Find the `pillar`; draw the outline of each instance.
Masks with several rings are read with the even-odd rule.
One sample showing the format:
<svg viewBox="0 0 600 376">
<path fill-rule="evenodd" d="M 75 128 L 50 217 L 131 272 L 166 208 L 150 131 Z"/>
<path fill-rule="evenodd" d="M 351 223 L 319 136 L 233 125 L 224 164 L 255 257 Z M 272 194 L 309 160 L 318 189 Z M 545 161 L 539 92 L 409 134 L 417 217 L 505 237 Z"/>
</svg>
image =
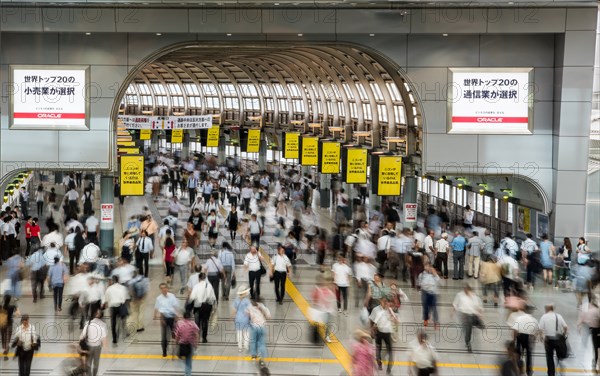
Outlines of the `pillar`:
<svg viewBox="0 0 600 376">
<path fill-rule="evenodd" d="M 109 252 L 112 255 L 114 244 L 114 180 L 113 176 L 103 175 L 102 174 L 100 184 L 100 211 L 99 215 L 100 219 L 100 250 Z"/>
<path fill-rule="evenodd" d="M 331 204 L 331 180 L 330 175 L 326 174 L 320 174 L 320 194 L 321 208 L 325 209 L 330 208 Z"/>
<path fill-rule="evenodd" d="M 153 154 L 157 153 L 157 152 L 159 148 L 159 131 L 155 131 L 153 130 L 151 134 L 150 151 Z"/>
<path fill-rule="evenodd" d="M 406 176 L 405 178 L 403 192 L 403 204 L 409 204 L 407 203 L 417 204 L 417 184 L 418 182 L 416 177 L 412 176 Z M 404 222 L 404 227 L 409 228 L 414 228 L 416 225 L 416 221 L 411 221 L 409 222 Z"/>
<path fill-rule="evenodd" d="M 188 131 L 184 131 L 183 138 L 181 153 L 180 158 L 181 156 L 181 160 L 186 160 L 189 158 L 190 152 L 190 138 L 189 129 Z"/>
<path fill-rule="evenodd" d="M 219 143 L 217 155 L 218 157 L 218 163 L 221 167 L 222 166 L 226 164 L 226 140 L 224 136 L 220 136 L 219 139 Z"/>
<path fill-rule="evenodd" d="M 258 162 L 258 170 L 261 171 L 265 171 L 266 169 L 266 160 L 267 148 L 267 144 L 266 140 L 261 139 L 260 144 Z"/>
</svg>

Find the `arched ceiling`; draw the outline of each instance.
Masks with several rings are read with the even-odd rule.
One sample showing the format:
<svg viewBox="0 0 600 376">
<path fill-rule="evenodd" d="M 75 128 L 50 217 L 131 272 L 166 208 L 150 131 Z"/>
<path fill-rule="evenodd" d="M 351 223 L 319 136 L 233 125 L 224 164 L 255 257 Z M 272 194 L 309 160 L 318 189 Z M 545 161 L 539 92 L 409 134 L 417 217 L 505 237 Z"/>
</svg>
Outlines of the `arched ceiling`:
<svg viewBox="0 0 600 376">
<path fill-rule="evenodd" d="M 176 115 L 181 114 L 222 114 L 227 123 L 242 124 L 251 116 L 262 116 L 265 124 L 278 128 L 287 126 L 294 120 L 303 120 L 307 123 L 321 123 L 326 135 L 329 127 L 345 127 L 347 139 L 377 146 L 386 142 L 387 137 L 406 137 L 408 128 L 419 129 L 422 125 L 421 112 L 407 82 L 392 63 L 354 46 L 338 45 L 331 46 L 325 45 L 298 46 L 288 45 L 256 46 L 244 44 L 237 46 L 188 46 L 166 54 L 141 69 L 129 86 L 123 99 L 122 111 L 128 114 Z M 396 143 L 400 151 L 405 151 L 406 142 Z"/>
</svg>

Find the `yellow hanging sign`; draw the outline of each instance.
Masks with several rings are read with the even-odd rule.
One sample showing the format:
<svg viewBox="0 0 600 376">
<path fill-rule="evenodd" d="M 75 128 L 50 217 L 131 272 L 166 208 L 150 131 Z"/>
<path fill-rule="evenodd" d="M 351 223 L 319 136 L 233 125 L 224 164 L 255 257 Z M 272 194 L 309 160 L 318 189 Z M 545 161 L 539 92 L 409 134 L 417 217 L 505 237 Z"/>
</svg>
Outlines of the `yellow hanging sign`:
<svg viewBox="0 0 600 376">
<path fill-rule="evenodd" d="M 401 175 L 402 157 L 396 156 L 380 156 L 378 166 L 378 189 L 377 194 L 380 196 L 400 196 L 401 192 Z"/>
<path fill-rule="evenodd" d="M 120 183 L 121 195 L 126 196 L 144 196 L 144 157 L 140 155 L 122 155 L 120 158 Z"/>
<path fill-rule="evenodd" d="M 367 184 L 367 164 L 368 156 L 367 149 L 359 148 L 349 148 L 347 150 L 345 169 L 345 182 L 349 184 Z"/>
<path fill-rule="evenodd" d="M 118 140 L 117 142 L 117 146 L 120 147 L 135 147 L 135 142 L 133 141 L 122 141 Z"/>
<path fill-rule="evenodd" d="M 261 133 L 260 129 L 252 129 L 248 130 L 248 135 L 246 152 L 251 153 L 258 153 L 260 149 L 260 143 Z"/>
<path fill-rule="evenodd" d="M 150 140 L 151 138 L 151 134 L 152 130 L 150 129 L 141 129 L 140 132 L 140 140 Z"/>
<path fill-rule="evenodd" d="M 119 147 L 118 149 L 118 153 L 127 154 L 140 154 L 139 148 L 135 147 L 131 148 L 132 147 Z"/>
<path fill-rule="evenodd" d="M 209 147 L 217 147 L 219 146 L 220 126 L 218 125 L 213 125 L 212 127 L 207 130 L 207 137 L 206 146 Z"/>
<path fill-rule="evenodd" d="M 318 147 L 319 137 L 303 137 L 301 143 L 300 160 L 300 164 L 304 166 L 314 166 L 318 165 Z"/>
<path fill-rule="evenodd" d="M 340 172 L 341 146 L 340 142 L 321 142 L 321 149 L 320 172 L 324 174 L 337 174 Z"/>
<path fill-rule="evenodd" d="M 171 135 L 171 143 L 182 143 L 183 141 L 183 129 L 173 129 Z"/>
<path fill-rule="evenodd" d="M 284 159 L 299 159 L 299 141 L 300 133 L 284 133 Z"/>
</svg>

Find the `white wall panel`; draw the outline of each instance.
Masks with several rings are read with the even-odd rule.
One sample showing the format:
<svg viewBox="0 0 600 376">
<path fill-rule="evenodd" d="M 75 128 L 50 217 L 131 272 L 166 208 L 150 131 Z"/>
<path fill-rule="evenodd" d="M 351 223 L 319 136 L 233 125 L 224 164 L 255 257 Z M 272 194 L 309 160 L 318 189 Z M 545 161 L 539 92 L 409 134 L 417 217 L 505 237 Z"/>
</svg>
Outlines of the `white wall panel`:
<svg viewBox="0 0 600 376">
<path fill-rule="evenodd" d="M 128 73 L 127 66 L 107 66 L 91 65 L 91 84 L 90 89 L 91 93 L 90 95 L 92 99 L 99 98 L 114 98 Z"/>
<path fill-rule="evenodd" d="M 554 134 L 557 134 L 561 136 L 589 136 L 590 128 L 591 102 L 561 102 L 559 103 L 555 103 L 554 125 Z"/>
<path fill-rule="evenodd" d="M 274 34 L 278 33 L 283 34 L 306 33 L 335 33 L 336 21 L 336 13 L 335 9 L 325 9 L 281 8 L 275 7 L 263 10 L 263 33 Z"/>
<path fill-rule="evenodd" d="M 59 131 L 58 160 L 62 163 L 86 163 L 91 164 L 89 168 L 108 168 L 110 136 L 111 138 L 114 133 L 106 131 L 72 132 L 63 131 Z M 74 145 L 85 145 L 85 147 L 74 147 Z"/>
<path fill-rule="evenodd" d="M 464 172 L 465 167 L 477 163 L 477 136 L 469 135 L 450 135 L 428 134 L 426 140 L 426 157 L 428 169 L 455 171 L 453 166 L 461 166 L 458 171 Z"/>
<path fill-rule="evenodd" d="M 109 121 L 114 100 L 113 98 L 98 98 L 93 101 L 90 105 L 90 130 L 95 131 L 99 130 L 108 131 L 110 127 Z"/>
<path fill-rule="evenodd" d="M 127 34 L 99 34 L 86 35 L 83 33 L 65 33 L 60 35 L 59 56 L 61 64 L 83 64 L 106 65 L 127 65 Z"/>
<path fill-rule="evenodd" d="M 400 11 L 396 9 L 390 10 L 348 9 L 341 9 L 336 12 L 337 23 L 336 21 L 336 31 L 338 34 L 343 33 L 371 34 L 369 33 L 405 34 L 411 32 L 411 14 L 402 15 Z"/>
<path fill-rule="evenodd" d="M 460 66 L 479 66 L 479 37 L 474 35 L 450 35 L 447 37 L 431 35 L 408 35 L 408 65 L 412 67 L 437 67 Z"/>
<path fill-rule="evenodd" d="M 411 10 L 411 33 L 431 33 L 474 34 L 485 33 L 487 29 L 487 9 L 479 8 L 471 8 L 467 9 L 459 8 L 448 8 L 433 7 L 425 9 L 415 9 Z"/>
<path fill-rule="evenodd" d="M 189 32 L 207 33 L 262 33 L 262 9 L 241 8 L 223 9 L 214 9 L 203 8 L 199 9 L 189 9 Z"/>
<path fill-rule="evenodd" d="M 553 209 L 554 209 L 553 216 L 555 224 L 554 233 L 553 235 L 555 239 L 561 239 L 564 237 L 570 237 L 572 242 L 576 242 L 578 237 L 582 235 L 585 228 L 585 219 L 586 205 L 581 205 L 556 204 Z"/>
<path fill-rule="evenodd" d="M 39 32 L 43 31 L 43 26 L 41 12 L 40 8 L 23 7 L 19 8 L 3 8 L 0 9 L 0 30 L 5 31 Z"/>
<path fill-rule="evenodd" d="M 565 8 L 533 8 L 516 6 L 513 8 L 490 8 L 488 11 L 488 33 L 561 33 L 565 31 L 566 17 Z"/>
<path fill-rule="evenodd" d="M 54 33 L 2 33 L 0 44 L 1 49 L 0 60 L 0 64 L 29 64 L 33 65 L 40 64 L 58 64 L 58 34 Z"/>
<path fill-rule="evenodd" d="M 44 31 L 69 32 L 116 32 L 115 21 L 115 10 L 107 8 L 89 8 L 85 7 L 79 8 L 70 8 L 54 7 L 52 8 L 44 8 L 42 12 L 43 25 Z"/>
<path fill-rule="evenodd" d="M 559 170 L 570 170 L 587 171 L 588 161 L 588 157 L 589 137 L 560 137 L 559 144 L 555 147 L 554 152 L 556 156 L 556 160 L 554 164 L 555 168 Z M 559 138 L 555 136 L 554 139 Z"/>
<path fill-rule="evenodd" d="M 500 67 L 554 67 L 554 39 L 553 35 L 520 35 L 516 36 L 498 35 L 481 35 L 481 49 L 480 60 L 481 66 Z"/>
<path fill-rule="evenodd" d="M 11 161 L 24 162 L 54 162 L 59 161 L 58 150 L 58 131 L 28 130 L 11 130 L 1 129 L 0 135 L 2 142 L 2 146 L 0 150 L 0 159 L 4 164 Z"/>
<path fill-rule="evenodd" d="M 189 31 L 188 24 L 188 15 L 186 9 L 117 9 L 116 18 L 116 28 L 117 32 L 134 32 L 138 33 L 151 32 L 161 32 L 166 33 L 170 32 L 181 33 L 186 33 Z"/>
<path fill-rule="evenodd" d="M 533 132 L 535 135 L 548 134 L 553 134 L 553 102 L 534 102 L 533 127 Z"/>
<path fill-rule="evenodd" d="M 478 160 L 480 165 L 485 165 L 491 163 L 495 163 L 502 167 L 507 167 L 515 165 L 523 166 L 528 165 L 540 168 L 552 168 L 551 154 L 552 146 L 552 135 L 533 135 L 529 136 L 517 135 L 480 135 L 478 145 Z"/>
<path fill-rule="evenodd" d="M 567 13 L 566 30 L 596 30 L 596 24 L 597 12 L 593 11 L 593 9 L 587 8 L 571 8 L 566 10 Z"/>
<path fill-rule="evenodd" d="M 588 31 L 569 31 L 565 33 L 564 66 L 588 66 L 593 65 L 596 52 L 592 46 L 595 46 L 596 36 L 596 32 L 592 30 Z"/>
</svg>

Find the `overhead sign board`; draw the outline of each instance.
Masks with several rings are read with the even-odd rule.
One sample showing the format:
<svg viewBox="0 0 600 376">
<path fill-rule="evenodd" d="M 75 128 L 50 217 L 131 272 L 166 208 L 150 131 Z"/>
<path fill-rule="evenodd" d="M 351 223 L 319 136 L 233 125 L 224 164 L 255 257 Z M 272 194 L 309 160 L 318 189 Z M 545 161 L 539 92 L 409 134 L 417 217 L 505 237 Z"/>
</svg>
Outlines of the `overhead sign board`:
<svg viewBox="0 0 600 376">
<path fill-rule="evenodd" d="M 319 138 L 317 137 L 306 136 L 300 138 L 300 154 L 299 152 L 300 160 L 300 164 L 303 166 L 317 166 L 319 161 Z"/>
<path fill-rule="evenodd" d="M 448 103 L 448 133 L 477 134 L 532 134 L 533 114 L 533 68 L 449 68 Z"/>
<path fill-rule="evenodd" d="M 144 196 L 144 157 L 140 155 L 122 155 L 120 158 L 120 181 L 121 195 L 126 196 Z"/>
<path fill-rule="evenodd" d="M 10 65 L 10 82 L 13 86 L 9 89 L 10 97 L 10 115 L 9 119 L 10 127 L 16 129 L 78 129 L 85 130 L 89 128 L 89 66 L 49 65 L 30 66 Z"/>
<path fill-rule="evenodd" d="M 150 129 L 141 129 L 140 132 L 140 140 L 150 140 L 151 138 L 151 134 L 152 130 Z"/>
<path fill-rule="evenodd" d="M 132 115 L 119 115 L 118 118 L 125 128 L 130 129 L 164 129 L 168 130 L 173 129 L 208 129 L 212 127 L 213 119 L 213 115 L 181 116 L 154 116 Z"/>
<path fill-rule="evenodd" d="M 299 159 L 299 142 L 300 134 L 296 132 L 284 132 L 284 144 L 283 157 L 286 159 Z"/>
<path fill-rule="evenodd" d="M 220 131 L 220 126 L 218 125 L 213 125 L 212 127 L 207 130 L 206 142 L 206 146 L 209 147 L 218 147 L 219 145 Z"/>
<path fill-rule="evenodd" d="M 171 132 L 171 143 L 182 143 L 183 141 L 183 130 L 181 129 L 173 129 Z"/>
<path fill-rule="evenodd" d="M 326 174 L 340 174 L 341 156 L 341 145 L 339 142 L 331 141 L 321 141 L 319 145 L 319 151 L 320 149 L 319 158 L 319 172 Z"/>
<path fill-rule="evenodd" d="M 390 155 L 372 155 L 371 161 L 372 163 L 371 174 L 375 181 L 372 183 L 372 193 L 381 196 L 400 196 L 401 192 L 402 176 L 401 172 L 402 166 L 402 157 Z"/>
<path fill-rule="evenodd" d="M 260 149 L 261 130 L 259 129 L 249 129 L 247 134 L 248 138 L 247 139 L 246 152 L 251 153 L 258 153 Z"/>
<path fill-rule="evenodd" d="M 368 154 L 367 149 L 359 148 L 353 147 L 355 148 L 343 148 L 342 158 L 343 162 L 342 177 L 343 181 L 348 184 L 367 184 L 367 172 Z"/>
</svg>

